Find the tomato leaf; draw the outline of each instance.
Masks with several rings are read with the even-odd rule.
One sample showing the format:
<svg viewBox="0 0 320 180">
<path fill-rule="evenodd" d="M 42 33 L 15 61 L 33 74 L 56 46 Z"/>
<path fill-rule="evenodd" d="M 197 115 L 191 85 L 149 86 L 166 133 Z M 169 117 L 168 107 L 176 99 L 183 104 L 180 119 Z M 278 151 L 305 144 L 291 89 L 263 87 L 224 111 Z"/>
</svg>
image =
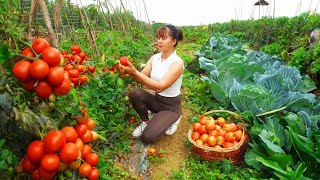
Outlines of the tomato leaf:
<svg viewBox="0 0 320 180">
<path fill-rule="evenodd" d="M 8 45 L 4 45 L 0 47 L 0 64 L 4 64 L 5 62 L 9 60 L 13 57 L 13 53 L 9 51 L 9 47 Z"/>
</svg>

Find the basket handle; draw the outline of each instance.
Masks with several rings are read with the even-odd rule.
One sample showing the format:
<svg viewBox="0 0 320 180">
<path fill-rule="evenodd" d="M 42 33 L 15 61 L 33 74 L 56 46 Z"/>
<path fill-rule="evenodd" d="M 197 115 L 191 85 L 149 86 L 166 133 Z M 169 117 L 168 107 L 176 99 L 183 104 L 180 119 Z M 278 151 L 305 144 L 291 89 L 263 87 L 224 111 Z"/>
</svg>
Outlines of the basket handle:
<svg viewBox="0 0 320 180">
<path fill-rule="evenodd" d="M 200 116 L 200 118 L 209 114 L 214 113 L 222 112 L 226 112 L 232 115 L 237 119 L 239 119 L 243 124 L 244 122 L 242 118 L 242 117 L 235 113 L 231 111 L 225 110 L 212 110 L 210 111 L 209 111 L 204 114 Z"/>
</svg>

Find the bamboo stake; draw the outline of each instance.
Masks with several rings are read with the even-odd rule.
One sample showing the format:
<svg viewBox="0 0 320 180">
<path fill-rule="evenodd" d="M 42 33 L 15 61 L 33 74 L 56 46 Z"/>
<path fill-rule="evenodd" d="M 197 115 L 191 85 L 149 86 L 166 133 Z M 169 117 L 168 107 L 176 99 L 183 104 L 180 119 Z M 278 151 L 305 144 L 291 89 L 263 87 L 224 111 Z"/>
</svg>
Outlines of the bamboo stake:
<svg viewBox="0 0 320 180">
<path fill-rule="evenodd" d="M 35 12 L 36 6 L 37 8 L 37 2 L 39 1 L 35 0 L 32 0 L 31 3 L 30 11 L 29 15 L 28 24 L 28 36 L 27 34 L 28 39 L 31 39 L 32 37 L 31 30 L 31 26 Z"/>
</svg>

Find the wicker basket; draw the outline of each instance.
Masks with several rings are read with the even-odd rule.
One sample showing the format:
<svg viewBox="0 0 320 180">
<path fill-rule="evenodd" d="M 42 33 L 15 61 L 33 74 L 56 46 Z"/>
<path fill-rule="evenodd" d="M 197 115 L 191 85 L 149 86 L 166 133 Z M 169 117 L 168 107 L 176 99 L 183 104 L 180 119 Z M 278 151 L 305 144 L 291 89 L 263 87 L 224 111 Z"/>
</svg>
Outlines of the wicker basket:
<svg viewBox="0 0 320 180">
<path fill-rule="evenodd" d="M 209 147 L 197 144 L 191 137 L 192 133 L 193 133 L 193 129 L 191 128 L 188 133 L 188 137 L 189 141 L 193 144 L 193 148 L 194 150 L 202 159 L 210 161 L 223 161 L 225 158 L 236 164 L 241 162 L 243 160 L 245 152 L 247 148 L 247 145 L 248 133 L 245 127 L 242 125 L 238 123 L 237 125 L 238 129 L 242 129 L 243 131 L 242 137 L 238 144 L 229 148 L 217 148 Z M 243 122 L 242 117 L 237 114 L 233 112 L 225 110 L 212 110 L 202 115 L 200 118 L 209 114 L 214 113 L 219 113 L 223 112 L 231 114 L 233 117 L 241 122 Z"/>
</svg>

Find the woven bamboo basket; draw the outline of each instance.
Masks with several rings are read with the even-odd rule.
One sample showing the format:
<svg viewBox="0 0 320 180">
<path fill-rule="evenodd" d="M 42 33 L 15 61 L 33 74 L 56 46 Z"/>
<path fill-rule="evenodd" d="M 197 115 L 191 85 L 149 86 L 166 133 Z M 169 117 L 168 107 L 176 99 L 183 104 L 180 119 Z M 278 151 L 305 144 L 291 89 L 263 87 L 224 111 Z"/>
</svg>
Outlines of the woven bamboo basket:
<svg viewBox="0 0 320 180">
<path fill-rule="evenodd" d="M 223 161 L 225 158 L 228 159 L 235 164 L 239 163 L 243 160 L 245 152 L 247 148 L 248 133 L 246 129 L 241 123 L 237 122 L 237 128 L 242 130 L 243 131 L 241 139 L 238 144 L 229 148 L 215 148 L 197 144 L 191 137 L 193 131 L 192 127 L 188 132 L 188 138 L 191 143 L 192 143 L 195 153 L 199 155 L 202 159 L 210 161 Z M 228 113 L 233 116 L 233 118 L 237 120 L 238 121 L 243 122 L 242 117 L 237 114 L 233 112 L 226 110 L 211 110 L 202 115 L 200 118 L 207 115 L 214 113 L 222 113 L 220 112 Z"/>
</svg>

